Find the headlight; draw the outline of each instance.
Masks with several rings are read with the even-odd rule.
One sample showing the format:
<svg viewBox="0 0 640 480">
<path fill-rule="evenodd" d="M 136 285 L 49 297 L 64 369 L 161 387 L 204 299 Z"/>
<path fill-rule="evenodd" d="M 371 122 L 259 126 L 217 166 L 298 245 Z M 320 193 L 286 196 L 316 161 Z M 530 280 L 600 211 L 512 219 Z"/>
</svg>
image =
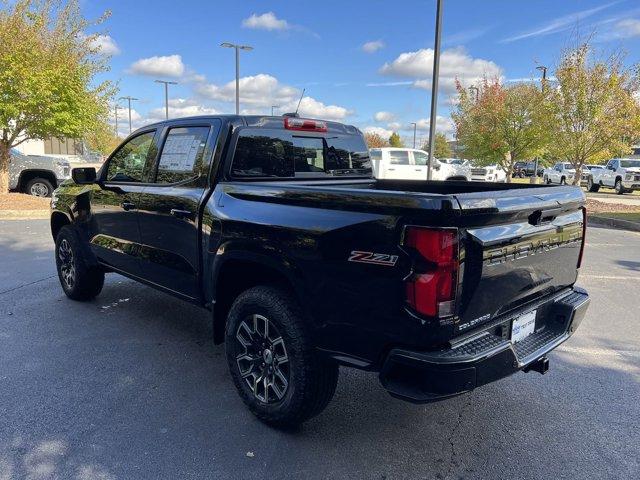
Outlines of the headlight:
<svg viewBox="0 0 640 480">
<path fill-rule="evenodd" d="M 628 172 L 625 176 L 625 180 L 631 180 L 633 179 L 633 175 L 629 173 Z"/>
</svg>

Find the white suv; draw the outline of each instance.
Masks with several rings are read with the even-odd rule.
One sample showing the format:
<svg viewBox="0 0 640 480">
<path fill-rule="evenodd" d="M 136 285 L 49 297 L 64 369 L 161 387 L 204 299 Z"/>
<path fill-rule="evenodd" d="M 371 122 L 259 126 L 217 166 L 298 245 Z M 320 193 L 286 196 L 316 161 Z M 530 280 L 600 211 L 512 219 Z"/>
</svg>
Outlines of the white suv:
<svg viewBox="0 0 640 480">
<path fill-rule="evenodd" d="M 71 164 L 66 160 L 53 157 L 34 155 L 24 155 L 16 149 L 11 149 L 10 153 L 9 176 L 9 189 L 18 191 L 32 195 L 42 197 L 50 197 L 54 189 L 65 180 L 70 178 L 71 174 Z"/>
<path fill-rule="evenodd" d="M 381 179 L 408 180 L 427 180 L 428 155 L 425 151 L 417 149 L 385 147 L 369 149 L 373 173 L 376 178 Z M 434 158 L 432 173 L 432 180 L 459 180 L 466 181 L 470 180 L 470 169 L 464 166 L 439 160 Z"/>
</svg>

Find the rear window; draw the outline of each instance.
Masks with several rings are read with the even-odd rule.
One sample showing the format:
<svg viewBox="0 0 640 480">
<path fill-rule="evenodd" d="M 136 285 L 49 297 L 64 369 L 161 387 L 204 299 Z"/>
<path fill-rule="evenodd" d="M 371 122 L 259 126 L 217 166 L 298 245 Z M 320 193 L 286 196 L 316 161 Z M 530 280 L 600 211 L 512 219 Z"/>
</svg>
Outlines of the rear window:
<svg viewBox="0 0 640 480">
<path fill-rule="evenodd" d="M 409 152 L 400 150 L 391 150 L 389 152 L 390 164 L 399 165 L 410 165 L 409 158 Z"/>
<path fill-rule="evenodd" d="M 640 166 L 640 160 L 621 160 L 620 162 L 622 167 L 625 168 L 639 168 Z"/>
<path fill-rule="evenodd" d="M 309 135 L 302 132 L 262 129 L 243 129 L 239 135 L 231 169 L 232 175 L 238 177 L 308 177 L 332 175 L 346 175 L 371 176 L 371 168 L 368 150 L 362 137 L 326 134 L 328 136 Z"/>
</svg>

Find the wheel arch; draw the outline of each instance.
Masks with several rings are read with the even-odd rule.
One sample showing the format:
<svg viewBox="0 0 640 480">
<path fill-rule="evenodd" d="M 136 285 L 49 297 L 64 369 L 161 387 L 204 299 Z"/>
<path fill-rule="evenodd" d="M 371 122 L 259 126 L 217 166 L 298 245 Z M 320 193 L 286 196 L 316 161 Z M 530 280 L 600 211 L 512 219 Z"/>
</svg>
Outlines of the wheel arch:
<svg viewBox="0 0 640 480">
<path fill-rule="evenodd" d="M 212 289 L 213 299 L 212 303 L 213 329 L 213 338 L 215 344 L 223 343 L 227 316 L 229 309 L 239 294 L 252 287 L 259 285 L 276 285 L 291 291 L 304 307 L 305 303 L 302 298 L 301 283 L 294 278 L 294 274 L 277 260 L 263 254 L 233 252 L 216 262 L 213 273 Z"/>
<path fill-rule="evenodd" d="M 57 179 L 55 175 L 52 171 L 43 169 L 29 169 L 21 171 L 19 177 L 17 187 L 18 191 L 24 191 L 27 183 L 31 180 L 35 178 L 43 178 L 47 180 L 52 184 L 54 188 L 57 188 Z"/>
<path fill-rule="evenodd" d="M 51 233 L 54 241 L 55 241 L 60 230 L 63 226 L 68 225 L 72 223 L 71 219 L 65 213 L 58 211 L 53 211 L 51 215 L 50 222 Z"/>
</svg>

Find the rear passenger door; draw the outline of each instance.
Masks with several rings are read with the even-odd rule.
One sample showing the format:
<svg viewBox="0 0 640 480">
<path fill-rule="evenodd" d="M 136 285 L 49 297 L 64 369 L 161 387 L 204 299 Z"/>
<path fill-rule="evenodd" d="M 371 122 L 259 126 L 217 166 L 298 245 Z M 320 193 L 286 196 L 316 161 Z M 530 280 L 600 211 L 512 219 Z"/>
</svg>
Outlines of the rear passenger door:
<svg viewBox="0 0 640 480">
<path fill-rule="evenodd" d="M 160 141 L 161 148 L 149 185 L 145 186 L 139 201 L 138 214 L 142 248 L 140 259 L 144 279 L 190 299 L 199 298 L 200 249 L 199 244 L 201 223 L 199 208 L 209 184 L 209 172 L 221 123 L 219 119 L 208 119 L 198 122 L 174 122 L 163 128 Z"/>
<path fill-rule="evenodd" d="M 418 178 L 418 174 L 412 164 L 411 166 L 409 151 L 405 150 L 390 150 L 388 153 L 388 162 L 385 163 L 385 168 L 384 179 L 396 179 L 413 180 Z"/>
</svg>

